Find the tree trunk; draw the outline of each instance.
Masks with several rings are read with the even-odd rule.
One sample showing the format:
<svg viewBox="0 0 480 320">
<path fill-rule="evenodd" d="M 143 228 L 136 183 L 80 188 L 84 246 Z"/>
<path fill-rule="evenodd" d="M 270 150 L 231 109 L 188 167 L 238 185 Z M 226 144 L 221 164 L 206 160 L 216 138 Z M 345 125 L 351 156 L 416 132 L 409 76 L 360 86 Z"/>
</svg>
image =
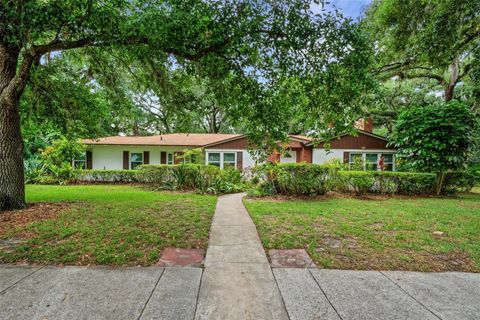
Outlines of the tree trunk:
<svg viewBox="0 0 480 320">
<path fill-rule="evenodd" d="M 457 84 L 459 77 L 459 63 L 458 59 L 454 59 L 450 67 L 451 71 L 450 81 L 449 82 L 446 86 L 445 90 L 444 97 L 445 102 L 448 102 L 452 100 L 454 96 L 454 90 Z"/>
<path fill-rule="evenodd" d="M 23 151 L 23 145 L 20 126 L 19 105 L 19 95 L 17 90 L 12 89 L 9 85 L 14 77 L 17 65 L 18 52 L 7 52 L 4 48 L 0 48 L 0 212 L 4 210 L 26 208 L 24 182 Z"/>
</svg>

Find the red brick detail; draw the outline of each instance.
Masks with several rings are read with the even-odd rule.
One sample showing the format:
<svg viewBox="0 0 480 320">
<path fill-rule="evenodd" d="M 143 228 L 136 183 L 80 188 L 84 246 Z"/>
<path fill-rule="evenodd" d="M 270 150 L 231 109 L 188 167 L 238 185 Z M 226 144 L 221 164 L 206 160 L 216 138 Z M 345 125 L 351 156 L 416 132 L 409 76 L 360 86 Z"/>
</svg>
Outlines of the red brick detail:
<svg viewBox="0 0 480 320">
<path fill-rule="evenodd" d="M 205 250 L 201 249 L 188 249 L 172 248 L 168 248 L 164 250 L 160 259 L 156 265 L 162 267 L 172 267 L 176 266 L 189 267 L 200 267 L 203 263 L 205 252 Z"/>
<path fill-rule="evenodd" d="M 304 162 L 308 163 L 312 163 L 312 147 L 308 146 L 304 146 L 301 148 L 297 149 L 297 163 Z"/>
</svg>

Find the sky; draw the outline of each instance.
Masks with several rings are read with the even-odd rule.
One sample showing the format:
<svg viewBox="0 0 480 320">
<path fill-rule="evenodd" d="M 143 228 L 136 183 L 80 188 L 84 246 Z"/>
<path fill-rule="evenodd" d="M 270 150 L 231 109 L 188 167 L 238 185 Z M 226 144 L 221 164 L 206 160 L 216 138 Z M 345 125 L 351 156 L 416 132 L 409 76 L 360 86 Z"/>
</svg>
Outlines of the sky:
<svg viewBox="0 0 480 320">
<path fill-rule="evenodd" d="M 365 8 L 370 4 L 372 0 L 325 0 L 330 3 L 326 5 L 326 9 L 332 8 L 334 6 L 341 10 L 345 16 L 350 17 L 355 20 L 361 16 Z M 312 8 L 314 11 L 321 10 L 321 6 L 316 6 Z"/>
</svg>

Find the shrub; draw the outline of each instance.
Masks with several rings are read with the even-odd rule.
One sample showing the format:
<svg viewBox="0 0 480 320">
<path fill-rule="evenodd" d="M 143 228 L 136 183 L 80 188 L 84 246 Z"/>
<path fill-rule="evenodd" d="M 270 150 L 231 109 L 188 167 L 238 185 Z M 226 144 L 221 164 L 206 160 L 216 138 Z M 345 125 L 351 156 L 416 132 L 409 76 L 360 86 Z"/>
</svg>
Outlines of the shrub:
<svg viewBox="0 0 480 320">
<path fill-rule="evenodd" d="M 296 164 L 284 164 L 271 163 L 259 166 L 254 170 L 258 180 L 262 181 L 260 185 L 261 192 L 267 194 L 311 195 L 321 195 L 332 189 L 331 176 L 336 174 L 339 169 L 335 166 L 326 166 L 314 164 L 308 164 L 304 163 Z"/>
<path fill-rule="evenodd" d="M 104 182 L 121 183 L 138 182 L 138 170 L 83 170 L 79 172 L 78 180 L 82 181 L 91 182 Z"/>
<path fill-rule="evenodd" d="M 453 194 L 459 192 L 469 192 L 474 186 L 476 182 L 476 178 L 474 173 L 470 171 L 454 171 L 452 172 L 446 172 L 445 179 L 442 188 L 442 194 Z"/>
<path fill-rule="evenodd" d="M 189 164 L 183 164 L 179 165 L 142 165 L 139 170 L 90 170 L 81 172 L 81 180 L 93 182 L 138 182 L 147 184 L 156 189 L 171 190 L 195 190 L 201 193 L 227 193 L 243 191 L 244 189 L 241 173 L 234 169 L 230 169 L 220 170 L 217 166 Z"/>
<path fill-rule="evenodd" d="M 372 172 L 362 171 L 340 171 L 338 180 L 340 183 L 340 185 L 337 184 L 338 189 L 342 191 L 354 191 L 358 195 L 362 195 L 373 191 L 373 187 L 375 183 L 375 178 Z"/>
</svg>

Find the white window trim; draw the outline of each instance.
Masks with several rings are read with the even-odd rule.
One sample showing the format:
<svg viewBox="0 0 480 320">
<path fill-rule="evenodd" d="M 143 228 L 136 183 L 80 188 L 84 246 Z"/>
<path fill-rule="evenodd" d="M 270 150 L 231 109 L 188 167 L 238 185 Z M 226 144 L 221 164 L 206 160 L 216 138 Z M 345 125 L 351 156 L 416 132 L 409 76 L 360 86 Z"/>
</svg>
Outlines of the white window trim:
<svg viewBox="0 0 480 320">
<path fill-rule="evenodd" d="M 224 153 L 230 153 L 234 154 L 234 161 L 228 163 L 233 163 L 235 168 L 236 168 L 237 160 L 237 152 L 233 151 L 209 151 L 207 152 L 206 153 L 205 160 L 205 164 L 208 165 L 209 165 L 209 159 L 208 161 L 209 155 L 210 154 L 216 154 L 216 153 L 220 154 L 220 169 L 224 169 Z"/>
<path fill-rule="evenodd" d="M 375 171 L 381 171 L 380 167 L 378 166 L 378 162 L 379 162 L 382 155 L 388 154 L 392 154 L 392 162 L 385 162 L 385 164 L 392 164 L 392 171 L 396 171 L 395 164 L 395 153 L 393 152 L 387 152 L 367 151 L 369 150 L 361 151 L 356 150 L 354 151 L 350 151 L 349 154 L 349 168 L 354 163 L 350 160 L 352 159 L 352 155 L 358 154 L 362 154 L 363 169 L 365 172 L 367 163 L 366 158 L 366 154 L 376 154 L 377 156 L 377 170 Z"/>
<path fill-rule="evenodd" d="M 134 170 L 132 168 L 132 162 L 141 162 L 139 161 L 132 161 L 132 154 L 141 154 L 142 158 L 141 165 L 145 164 L 144 163 L 144 153 L 142 152 L 129 152 L 129 166 L 130 170 Z"/>
</svg>

